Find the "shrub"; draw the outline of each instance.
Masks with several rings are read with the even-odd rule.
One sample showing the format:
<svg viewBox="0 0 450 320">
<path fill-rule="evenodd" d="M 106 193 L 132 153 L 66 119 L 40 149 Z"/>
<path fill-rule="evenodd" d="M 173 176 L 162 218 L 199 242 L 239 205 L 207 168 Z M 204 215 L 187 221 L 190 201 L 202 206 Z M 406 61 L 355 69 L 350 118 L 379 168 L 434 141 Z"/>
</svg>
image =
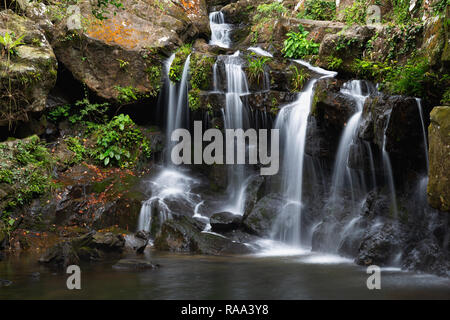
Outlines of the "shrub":
<svg viewBox="0 0 450 320">
<path fill-rule="evenodd" d="M 360 24 L 364 24 L 366 19 L 366 15 L 367 5 L 365 1 L 363 0 L 355 0 L 352 6 L 350 7 L 345 8 L 344 13 L 344 21 L 348 24 L 353 24 L 355 23 Z"/>
<path fill-rule="evenodd" d="M 334 1 L 314 0 L 307 0 L 304 4 L 304 9 L 298 14 L 298 18 L 302 19 L 325 20 L 334 20 L 336 13 L 336 5 Z"/>
<path fill-rule="evenodd" d="M 193 111 L 198 110 L 200 107 L 200 91 L 198 88 L 194 88 L 189 91 L 188 96 L 189 108 Z"/>
<path fill-rule="evenodd" d="M 302 68 L 299 69 L 298 67 L 294 65 L 290 67 L 291 72 L 292 70 L 291 81 L 291 87 L 292 87 L 291 91 L 296 92 L 301 91 L 302 88 L 305 82 L 308 80 L 309 76 Z"/>
<path fill-rule="evenodd" d="M 249 65 L 248 66 L 248 70 L 249 78 L 253 80 L 257 80 L 258 85 L 264 76 L 265 68 L 266 63 L 272 59 L 270 57 L 258 56 L 254 53 L 251 53 L 248 58 Z"/>
<path fill-rule="evenodd" d="M 258 5 L 257 9 L 257 13 L 254 17 L 254 20 L 257 21 L 265 19 L 275 18 L 281 16 L 282 14 L 287 12 L 287 10 L 283 5 L 282 3 L 277 2 L 273 2 L 269 4 L 264 4 Z"/>
<path fill-rule="evenodd" d="M 284 47 L 282 51 L 285 57 L 290 58 L 295 58 L 293 59 L 304 57 L 304 56 L 317 54 L 319 49 L 319 44 L 307 39 L 309 32 L 305 31 L 303 27 L 300 24 L 298 33 L 294 32 L 289 32 L 287 35 L 288 38 L 284 41 Z"/>
<path fill-rule="evenodd" d="M 104 125 L 100 126 L 95 134 L 97 138 L 96 146 L 92 154 L 96 160 L 100 161 L 104 166 L 113 165 L 121 167 L 128 167 L 135 164 L 141 154 L 148 158 L 150 157 L 150 149 L 148 141 L 143 135 L 140 129 L 139 129 L 128 115 L 120 114 L 112 119 L 110 122 Z"/>
</svg>

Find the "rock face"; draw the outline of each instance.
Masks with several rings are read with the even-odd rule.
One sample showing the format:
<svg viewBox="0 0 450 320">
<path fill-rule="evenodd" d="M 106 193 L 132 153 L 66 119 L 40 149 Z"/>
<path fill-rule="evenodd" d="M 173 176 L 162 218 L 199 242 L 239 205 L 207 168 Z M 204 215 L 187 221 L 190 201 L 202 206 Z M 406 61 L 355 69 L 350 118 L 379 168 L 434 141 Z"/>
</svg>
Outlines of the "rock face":
<svg viewBox="0 0 450 320">
<path fill-rule="evenodd" d="M 243 223 L 243 227 L 251 233 L 261 237 L 266 237 L 270 236 L 271 228 L 276 217 L 285 203 L 281 196 L 276 194 L 269 194 L 260 199 L 256 204 L 252 210 L 248 215 L 244 217 Z"/>
<path fill-rule="evenodd" d="M 450 211 L 450 106 L 441 106 L 439 107 L 435 107 L 430 114 L 431 122 L 428 129 L 429 137 L 429 177 L 427 193 L 428 195 L 428 200 L 431 206 L 443 211 Z"/>
<path fill-rule="evenodd" d="M 57 268 L 65 268 L 69 265 L 74 264 L 79 264 L 80 261 L 93 261 L 103 259 L 106 255 L 113 254 L 117 254 L 121 253 L 125 245 L 125 240 L 123 236 L 119 234 L 107 233 L 102 233 L 93 231 L 77 238 L 68 240 L 61 242 L 50 248 L 43 254 L 39 260 L 39 262 Z"/>
<path fill-rule="evenodd" d="M 99 96 L 108 99 L 113 99 L 121 103 L 127 103 L 157 94 L 160 88 L 161 78 L 161 62 L 175 48 L 192 39 L 200 33 L 198 27 L 205 28 L 205 19 L 207 20 L 205 1 L 192 0 L 188 1 L 169 1 L 165 5 L 160 5 L 160 1 L 152 0 L 135 1 L 127 0 L 122 2 L 125 9 L 116 11 L 116 15 L 110 15 L 108 19 L 101 21 L 94 18 L 91 13 L 92 9 L 90 2 L 85 2 L 81 5 L 82 29 L 68 30 L 67 20 L 71 17 L 66 15 L 51 31 L 52 45 L 58 58 L 72 73 L 76 79 L 84 83 Z M 202 33 L 206 34 L 208 30 L 204 29 Z"/>
<path fill-rule="evenodd" d="M 160 234 L 156 238 L 154 242 L 154 247 L 159 250 L 179 252 L 187 252 L 212 255 L 227 254 L 242 254 L 251 252 L 250 248 L 242 243 L 235 242 L 223 236 L 215 234 L 201 232 L 204 228 L 204 224 L 195 219 L 184 216 L 175 216 L 163 223 Z"/>
<path fill-rule="evenodd" d="M 27 121 L 29 117 L 30 113 L 42 111 L 46 105 L 47 94 L 54 85 L 56 81 L 57 71 L 57 62 L 54 53 L 42 31 L 30 19 L 17 15 L 10 10 L 0 11 L 0 36 L 4 37 L 9 34 L 13 41 L 18 41 L 17 45 L 7 52 L 3 45 L 0 54 L 0 92 L 2 92 L 0 99 L 0 126 L 6 126 L 18 121 Z"/>
<path fill-rule="evenodd" d="M 117 269 L 132 270 L 142 270 L 155 269 L 159 268 L 159 265 L 151 263 L 150 261 L 135 259 L 120 259 L 114 266 L 113 264 L 113 268 Z"/>
</svg>

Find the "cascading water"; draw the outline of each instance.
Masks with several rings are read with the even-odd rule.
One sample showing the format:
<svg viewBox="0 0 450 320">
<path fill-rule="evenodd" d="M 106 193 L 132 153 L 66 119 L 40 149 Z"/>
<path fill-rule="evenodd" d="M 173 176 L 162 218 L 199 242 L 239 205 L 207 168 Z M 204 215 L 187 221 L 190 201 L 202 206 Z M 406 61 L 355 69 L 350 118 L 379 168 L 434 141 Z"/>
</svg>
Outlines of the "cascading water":
<svg viewBox="0 0 450 320">
<path fill-rule="evenodd" d="M 242 95 L 248 94 L 248 88 L 247 79 L 242 67 L 243 62 L 240 56 L 240 52 L 238 51 L 232 55 L 223 57 L 223 61 L 225 68 L 227 91 L 225 95 L 226 99 L 225 110 L 223 110 L 224 124 L 225 129 L 245 129 L 249 127 L 250 118 L 248 109 L 243 103 L 241 99 Z M 244 164 L 237 164 L 233 165 L 228 165 L 228 185 L 229 203 L 225 210 L 239 215 L 243 214 L 245 199 L 245 191 L 248 180 L 248 173 Z M 235 151 L 235 158 L 237 156 Z"/>
<path fill-rule="evenodd" d="M 230 33 L 232 28 L 230 24 L 226 24 L 224 16 L 222 12 L 211 12 L 209 16 L 211 33 L 211 37 L 210 44 L 215 45 L 226 48 L 229 48 L 231 44 Z"/>
<path fill-rule="evenodd" d="M 351 97 L 356 102 L 356 113 L 351 116 L 347 123 L 340 140 L 333 171 L 330 201 L 335 204 L 340 198 L 339 191 L 344 188 L 347 183 L 349 185 L 353 201 L 356 201 L 356 192 L 360 195 L 365 195 L 368 190 L 366 185 L 364 182 L 364 174 L 356 170 L 349 168 L 348 163 L 351 149 L 354 142 L 355 136 L 361 117 L 365 100 L 375 90 L 369 83 L 359 80 L 351 80 L 353 81 L 346 82 L 341 89 L 341 93 Z"/>
<path fill-rule="evenodd" d="M 282 193 L 285 198 L 286 203 L 277 216 L 272 231 L 272 239 L 279 240 L 299 247 L 301 243 L 301 225 L 303 170 L 304 154 L 306 138 L 307 122 L 314 93 L 314 86 L 317 80 L 315 79 L 310 81 L 299 95 L 295 102 L 284 107 L 280 110 L 275 123 L 275 128 L 280 129 L 280 136 L 282 144 L 282 149 L 281 153 L 282 157 L 281 175 L 282 183 Z M 320 68 L 313 67 L 308 63 L 299 60 L 298 63 L 324 75 L 322 78 L 335 76 L 336 72 L 330 72 Z"/>
<path fill-rule="evenodd" d="M 398 217 L 398 212 L 395 186 L 393 174 L 392 167 L 389 155 L 386 149 L 386 132 L 389 124 L 391 113 L 389 113 L 384 131 L 384 135 L 382 151 L 383 165 L 385 178 L 386 178 L 391 196 L 392 209 L 395 217 Z"/>
<path fill-rule="evenodd" d="M 170 81 L 169 76 L 170 67 L 176 55 L 172 55 L 166 62 L 165 67 L 166 77 L 164 90 L 166 90 L 164 104 L 166 111 L 166 143 L 165 162 L 164 167 L 160 173 L 149 182 L 152 195 L 148 200 L 143 203 L 140 213 L 138 226 L 138 230 L 152 231 L 152 220 L 157 218 L 159 226 L 167 219 L 171 217 L 171 210 L 166 201 L 175 199 L 185 204 L 190 207 L 194 207 L 200 200 L 198 195 L 191 193 L 192 186 L 196 183 L 195 179 L 191 178 L 177 169 L 171 167 L 171 151 L 174 144 L 170 139 L 173 131 L 178 128 L 184 128 L 188 126 L 189 114 L 187 94 L 188 88 L 188 83 L 190 56 L 185 61 L 182 77 L 180 82 L 175 84 Z"/>
<path fill-rule="evenodd" d="M 423 117 L 423 113 L 421 99 L 417 98 L 416 99 L 417 105 L 420 118 L 421 122 L 424 146 L 424 153 L 426 161 L 426 168 L 427 170 L 429 166 L 428 153 L 428 147 L 427 138 L 424 121 Z"/>
</svg>

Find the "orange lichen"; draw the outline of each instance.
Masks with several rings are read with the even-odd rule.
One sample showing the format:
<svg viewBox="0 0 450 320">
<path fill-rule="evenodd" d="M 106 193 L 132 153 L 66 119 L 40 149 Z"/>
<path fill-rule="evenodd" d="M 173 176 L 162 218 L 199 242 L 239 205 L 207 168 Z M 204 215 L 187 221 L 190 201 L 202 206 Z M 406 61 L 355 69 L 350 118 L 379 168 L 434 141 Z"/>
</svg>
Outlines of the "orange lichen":
<svg viewBox="0 0 450 320">
<path fill-rule="evenodd" d="M 128 27 L 130 24 L 126 21 L 117 19 L 115 16 L 114 18 L 101 21 L 99 20 L 91 21 L 88 28 L 87 33 L 90 37 L 110 43 L 114 43 L 128 48 L 133 48 L 137 46 L 138 40 L 135 35 L 137 31 L 133 27 Z"/>
</svg>

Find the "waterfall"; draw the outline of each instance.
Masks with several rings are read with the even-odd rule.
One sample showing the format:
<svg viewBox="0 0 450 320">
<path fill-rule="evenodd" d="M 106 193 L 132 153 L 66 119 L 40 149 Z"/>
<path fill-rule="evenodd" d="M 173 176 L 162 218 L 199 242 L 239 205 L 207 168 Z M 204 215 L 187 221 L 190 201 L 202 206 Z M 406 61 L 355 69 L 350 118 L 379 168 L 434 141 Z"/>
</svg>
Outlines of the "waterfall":
<svg viewBox="0 0 450 320">
<path fill-rule="evenodd" d="M 231 44 L 230 33 L 232 28 L 230 24 L 226 24 L 225 21 L 224 16 L 222 12 L 211 12 L 209 16 L 211 33 L 211 37 L 210 44 L 215 45 L 226 48 L 229 48 Z"/>
<path fill-rule="evenodd" d="M 175 53 L 165 62 L 165 68 L 166 76 L 164 88 L 165 92 L 165 99 L 162 103 L 165 111 L 166 123 L 165 135 L 166 137 L 166 146 L 164 166 L 161 172 L 149 181 L 149 188 L 152 192 L 152 196 L 144 202 L 141 208 L 138 225 L 138 230 L 143 230 L 148 232 L 152 232 L 153 224 L 160 226 L 164 221 L 172 216 L 172 212 L 167 202 L 175 199 L 183 203 L 188 207 L 194 207 L 200 199 L 198 195 L 191 193 L 191 188 L 198 182 L 186 175 L 179 170 L 172 167 L 171 160 L 171 150 L 175 143 L 171 141 L 171 134 L 175 129 L 188 127 L 189 119 L 188 99 L 187 95 L 188 91 L 188 84 L 190 57 L 189 55 L 185 62 L 181 80 L 179 83 L 172 83 L 169 78 L 170 67 L 175 57 Z"/>
<path fill-rule="evenodd" d="M 344 187 L 346 183 L 349 183 L 353 200 L 355 200 L 355 193 L 364 194 L 367 192 L 367 186 L 365 186 L 363 172 L 362 175 L 348 167 L 348 162 L 351 149 L 355 139 L 356 133 L 361 117 L 365 100 L 373 92 L 373 88 L 366 82 L 359 80 L 352 80 L 344 84 L 340 91 L 344 94 L 349 96 L 356 102 L 356 111 L 348 121 L 340 140 L 335 162 L 333 172 L 330 202 L 336 202 L 339 198 L 339 190 Z M 363 92 L 363 85 L 367 86 L 366 92 Z M 373 160 L 371 158 L 371 166 Z"/>
<path fill-rule="evenodd" d="M 426 169 L 428 170 L 429 165 L 428 154 L 428 147 L 427 138 L 424 121 L 423 116 L 423 112 L 422 108 L 421 99 L 417 98 L 416 97 L 417 106 L 421 122 L 423 138 L 424 146 L 424 153 L 426 161 Z"/>
<path fill-rule="evenodd" d="M 225 94 L 225 110 L 222 109 L 225 129 L 245 129 L 249 127 L 250 122 L 249 109 L 242 103 L 241 96 L 248 93 L 248 87 L 246 75 L 242 68 L 243 61 L 240 57 L 240 52 L 238 51 L 232 55 L 222 57 L 225 68 L 227 90 Z M 228 185 L 229 203 L 225 210 L 233 213 L 242 215 L 244 210 L 245 198 L 245 191 L 248 180 L 248 173 L 244 164 L 237 164 L 233 165 L 227 165 L 228 173 Z M 238 156 L 235 151 L 235 158 Z M 217 79 L 216 75 L 213 79 Z"/>
<path fill-rule="evenodd" d="M 282 183 L 282 192 L 286 202 L 277 217 L 273 226 L 271 238 L 278 240 L 297 246 L 301 245 L 301 224 L 302 202 L 303 166 L 307 127 L 307 122 L 314 93 L 314 86 L 317 80 L 317 78 L 308 82 L 298 97 L 296 101 L 283 107 L 280 111 L 275 122 L 275 128 L 280 129 L 280 137 L 282 145 L 281 153 L 282 157 L 281 175 Z M 335 76 L 336 72 L 330 72 L 320 68 L 314 67 L 304 61 L 298 60 L 296 62 L 324 75 L 322 78 Z"/>
<path fill-rule="evenodd" d="M 386 133 L 389 123 L 392 110 L 389 112 L 388 117 L 384 131 L 384 135 L 382 151 L 383 165 L 385 178 L 387 179 L 389 189 L 391 196 L 392 208 L 394 213 L 394 217 L 398 217 L 398 213 L 396 195 L 394 179 L 393 174 L 392 167 L 389 155 L 387 151 L 386 150 Z"/>
<path fill-rule="evenodd" d="M 188 100 L 187 96 L 188 92 L 188 80 L 189 74 L 190 54 L 186 59 L 181 79 L 179 83 L 173 83 L 169 78 L 170 67 L 176 55 L 172 55 L 167 61 L 165 65 L 166 77 L 165 84 L 168 89 L 166 123 L 166 145 L 165 160 L 166 164 L 170 164 L 171 151 L 176 142 L 171 142 L 171 135 L 174 130 L 180 128 L 184 128 L 188 126 L 189 116 Z"/>
</svg>

